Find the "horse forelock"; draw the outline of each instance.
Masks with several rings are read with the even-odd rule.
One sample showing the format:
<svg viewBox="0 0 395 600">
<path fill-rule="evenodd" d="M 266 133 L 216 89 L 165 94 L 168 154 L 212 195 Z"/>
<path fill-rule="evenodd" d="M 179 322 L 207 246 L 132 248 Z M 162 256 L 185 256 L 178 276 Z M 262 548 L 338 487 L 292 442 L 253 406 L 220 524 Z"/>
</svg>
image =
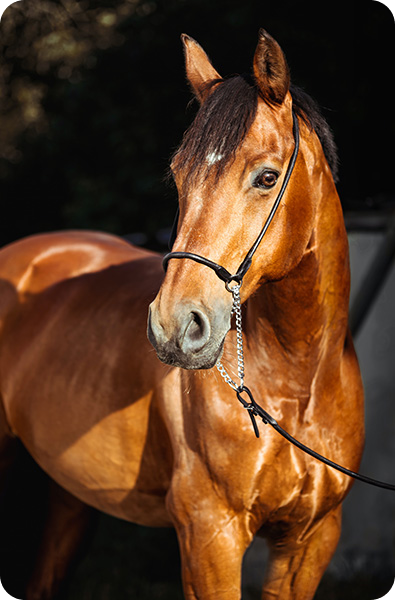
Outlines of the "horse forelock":
<svg viewBox="0 0 395 600">
<path fill-rule="evenodd" d="M 189 183 L 198 177 L 208 177 L 214 170 L 217 181 L 223 173 L 226 167 L 233 161 L 236 151 L 246 136 L 255 117 L 258 97 L 258 91 L 254 84 L 245 76 L 237 75 L 228 79 L 212 82 L 218 84 L 208 98 L 202 105 L 194 121 L 185 133 L 181 144 L 173 158 L 176 164 L 180 164 L 186 171 Z"/>
<path fill-rule="evenodd" d="M 186 180 L 189 185 L 199 178 L 206 178 L 214 172 L 216 183 L 233 161 L 237 150 L 247 135 L 256 115 L 259 92 L 252 77 L 245 75 L 236 75 L 227 79 L 217 80 L 208 83 L 215 88 L 207 99 L 201 106 L 194 120 L 185 133 L 181 144 L 173 157 L 174 164 L 182 166 L 186 174 Z M 290 91 L 293 99 L 294 110 L 318 136 L 335 181 L 337 181 L 338 163 L 337 149 L 329 126 L 315 101 L 306 93 L 292 84 Z"/>
</svg>

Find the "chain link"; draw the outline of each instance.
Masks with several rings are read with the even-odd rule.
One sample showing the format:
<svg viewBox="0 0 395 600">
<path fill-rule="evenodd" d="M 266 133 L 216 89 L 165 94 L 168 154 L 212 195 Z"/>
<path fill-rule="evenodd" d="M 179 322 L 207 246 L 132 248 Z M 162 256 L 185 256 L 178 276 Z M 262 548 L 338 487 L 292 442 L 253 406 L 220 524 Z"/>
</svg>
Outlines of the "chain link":
<svg viewBox="0 0 395 600">
<path fill-rule="evenodd" d="M 232 379 L 226 370 L 221 361 L 218 361 L 216 365 L 219 372 L 228 385 L 237 392 L 244 388 L 244 355 L 243 346 L 242 321 L 240 291 L 241 283 L 236 285 L 231 288 L 227 288 L 231 291 L 233 298 L 233 304 L 231 312 L 231 316 L 235 313 L 236 328 L 237 350 L 238 373 L 239 385 Z"/>
</svg>

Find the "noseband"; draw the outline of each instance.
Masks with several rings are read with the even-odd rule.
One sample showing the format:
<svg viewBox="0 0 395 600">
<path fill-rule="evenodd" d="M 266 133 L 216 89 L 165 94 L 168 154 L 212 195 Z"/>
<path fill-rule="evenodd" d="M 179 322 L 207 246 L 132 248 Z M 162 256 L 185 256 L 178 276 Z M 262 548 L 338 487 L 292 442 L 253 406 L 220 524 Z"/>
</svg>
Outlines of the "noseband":
<svg viewBox="0 0 395 600">
<path fill-rule="evenodd" d="M 282 185 L 270 212 L 261 231 L 240 265 L 235 274 L 232 275 L 227 269 L 211 260 L 194 253 L 182 251 L 170 252 L 164 256 L 163 261 L 164 270 L 166 271 L 170 259 L 190 259 L 213 269 L 219 278 L 228 286 L 233 281 L 240 285 L 252 263 L 252 259 L 255 253 L 268 229 L 275 215 L 282 198 L 285 192 L 295 165 L 299 148 L 299 128 L 297 118 L 293 110 L 292 114 L 293 118 L 293 133 L 295 145 Z M 179 211 L 177 213 L 170 240 L 171 246 L 174 243 L 177 231 Z"/>
<path fill-rule="evenodd" d="M 225 284 L 226 288 L 233 296 L 233 306 L 232 311 L 236 316 L 236 326 L 239 386 L 234 382 L 228 374 L 220 361 L 217 361 L 217 368 L 224 379 L 236 393 L 236 397 L 249 414 L 256 437 L 259 437 L 259 431 L 256 421 L 257 416 L 265 424 L 269 424 L 281 435 L 292 444 L 311 456 L 325 464 L 348 476 L 374 486 L 395 491 L 395 485 L 373 479 L 352 471 L 328 459 L 300 442 L 281 427 L 274 418 L 255 401 L 251 391 L 244 383 L 244 365 L 241 303 L 239 291 L 244 277 L 251 265 L 253 257 L 274 217 L 288 184 L 296 162 L 299 148 L 299 128 L 297 118 L 293 110 L 293 131 L 295 146 L 282 185 L 270 212 L 261 231 L 240 265 L 235 274 L 231 274 L 227 269 L 211 260 L 194 253 L 181 251 L 170 252 L 163 257 L 163 267 L 166 272 L 169 259 L 190 259 L 211 268 Z M 179 212 L 177 212 L 170 239 L 170 246 L 174 243 L 177 233 Z M 234 286 L 229 286 L 230 282 L 235 282 Z"/>
</svg>

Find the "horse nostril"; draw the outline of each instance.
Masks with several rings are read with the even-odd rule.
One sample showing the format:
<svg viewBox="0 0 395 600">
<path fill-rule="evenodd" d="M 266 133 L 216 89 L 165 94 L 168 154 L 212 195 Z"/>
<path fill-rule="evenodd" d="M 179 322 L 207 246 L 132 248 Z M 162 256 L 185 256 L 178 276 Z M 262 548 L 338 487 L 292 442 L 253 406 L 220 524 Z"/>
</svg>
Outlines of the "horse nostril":
<svg viewBox="0 0 395 600">
<path fill-rule="evenodd" d="M 190 340 L 194 341 L 198 341 L 202 336 L 204 329 L 204 324 L 200 316 L 196 313 L 192 313 L 192 318 L 187 329 L 187 333 Z"/>
<path fill-rule="evenodd" d="M 188 316 L 186 325 L 181 343 L 181 347 L 184 352 L 196 352 L 202 349 L 208 340 L 210 335 L 210 325 L 207 316 L 200 312 L 192 311 Z"/>
</svg>

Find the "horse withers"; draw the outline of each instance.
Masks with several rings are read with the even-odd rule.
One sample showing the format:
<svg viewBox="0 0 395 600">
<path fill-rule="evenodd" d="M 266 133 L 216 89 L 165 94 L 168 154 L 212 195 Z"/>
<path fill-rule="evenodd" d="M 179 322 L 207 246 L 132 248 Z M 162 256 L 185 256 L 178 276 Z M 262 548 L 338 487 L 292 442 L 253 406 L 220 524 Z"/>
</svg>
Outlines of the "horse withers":
<svg viewBox="0 0 395 600">
<path fill-rule="evenodd" d="M 178 231 L 172 251 L 180 260 L 168 260 L 164 280 L 160 256 L 133 247 L 113 236 L 84 232 L 68 232 L 32 237 L 4 248 L 0 253 L 0 281 L 1 348 L 0 352 L 2 480 L 14 466 L 12 449 L 19 439 L 50 478 L 50 508 L 26 591 L 26 600 L 52 599 L 88 529 L 91 507 L 143 525 L 176 527 L 181 553 L 184 594 L 190 600 L 239 600 L 243 554 L 256 534 L 265 536 L 271 549 L 262 591 L 262 599 L 311 600 L 338 543 L 341 525 L 341 504 L 353 481 L 300 451 L 262 423 L 260 439 L 254 437 L 249 416 L 215 367 L 219 362 L 231 380 L 238 371 L 237 332 L 231 318 L 233 285 L 240 285 L 246 383 L 262 406 L 292 435 L 324 455 L 357 471 L 363 446 L 363 394 L 359 370 L 348 328 L 349 268 L 347 238 L 334 179 L 336 156 L 331 133 L 310 97 L 290 84 L 287 64 L 278 43 L 262 29 L 254 57 L 253 74 L 222 79 L 201 47 L 191 37 L 183 36 L 188 81 L 201 106 L 170 165 L 179 193 Z M 226 285 L 208 263 L 220 265 L 224 272 L 235 274 L 259 236 L 281 188 L 285 187 L 273 218 L 241 278 Z M 300 131 L 300 146 L 296 157 L 294 115 Z M 145 324 L 148 312 L 148 342 Z"/>
</svg>

